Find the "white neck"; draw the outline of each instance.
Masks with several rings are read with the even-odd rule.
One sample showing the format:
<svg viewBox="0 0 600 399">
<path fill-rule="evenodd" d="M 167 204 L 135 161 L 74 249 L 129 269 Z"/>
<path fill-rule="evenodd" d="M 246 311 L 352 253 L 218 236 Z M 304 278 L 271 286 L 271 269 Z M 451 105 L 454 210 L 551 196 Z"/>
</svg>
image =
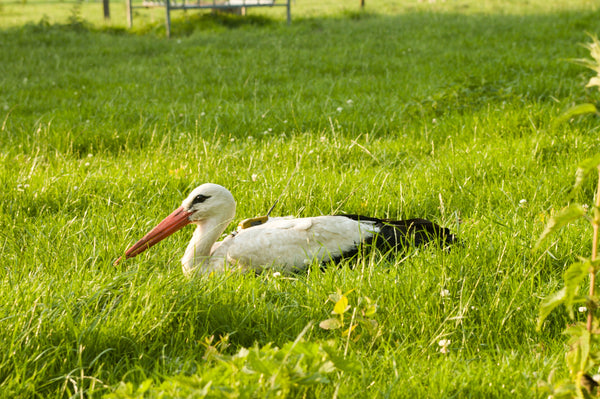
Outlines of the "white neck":
<svg viewBox="0 0 600 399">
<path fill-rule="evenodd" d="M 198 223 L 181 261 L 182 263 L 184 274 L 191 275 L 199 267 L 200 267 L 210 259 L 211 251 L 212 246 L 221 235 L 230 222 L 230 220 L 221 221 L 214 219 L 209 219 Z"/>
</svg>

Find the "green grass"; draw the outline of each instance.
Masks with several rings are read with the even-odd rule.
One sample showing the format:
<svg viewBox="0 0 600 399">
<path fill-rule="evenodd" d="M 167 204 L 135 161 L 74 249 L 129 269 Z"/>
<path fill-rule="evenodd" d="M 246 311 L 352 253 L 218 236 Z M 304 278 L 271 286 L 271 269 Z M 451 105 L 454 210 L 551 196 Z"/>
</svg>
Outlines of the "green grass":
<svg viewBox="0 0 600 399">
<path fill-rule="evenodd" d="M 0 397 L 127 396 L 125 384 L 130 383 L 130 396 L 146 380 L 155 396 L 161 383 L 190 388 L 195 377 L 223 384 L 219 372 L 234 371 L 241 359 L 231 357 L 245 348 L 286 347 L 311 323 L 302 340 L 333 348 L 345 369 L 327 373 L 328 383 L 289 388 L 289 396 L 326 397 L 547 397 L 537 387 L 538 381 L 565 376 L 563 331 L 567 313 L 552 314 L 541 333 L 535 330 L 539 300 L 560 286 L 565 265 L 590 252 L 591 238 L 584 222 L 565 229 L 547 248 L 532 249 L 550 215 L 568 203 L 577 162 L 599 151 L 598 120 L 591 118 L 556 126 L 555 118 L 573 104 L 596 98 L 583 88 L 590 74 L 565 59 L 585 57 L 586 32 L 597 32 L 600 7 L 589 1 L 466 1 L 426 2 L 368 1 L 365 12 L 359 11 L 357 2 L 299 1 L 293 6 L 293 24 L 287 27 L 281 10 L 253 10 L 248 18 L 177 13 L 171 41 L 164 38 L 162 14 L 140 10 L 131 32 L 124 29 L 124 6 L 112 3 L 113 23 L 101 22 L 101 3 L 1 3 L 0 8 L 0 195 L 0 348 Z M 395 259 L 368 258 L 296 276 L 224 274 L 188 280 L 178 264 L 191 231 L 186 229 L 138 257 L 114 267 L 111 263 L 130 245 L 178 205 L 190 189 L 206 181 L 228 186 L 238 201 L 238 219 L 263 214 L 281 193 L 291 175 L 292 181 L 273 213 L 303 216 L 344 212 L 396 218 L 427 217 L 458 232 L 463 244 L 448 252 L 435 248 L 416 249 Z M 352 307 L 365 295 L 377 303 L 377 333 L 359 327 L 348 341 L 339 331 L 320 330 L 317 323 L 330 317 L 333 305 L 327 298 L 339 288 L 348 295 Z M 277 389 L 256 377 L 257 393 L 274 395 Z M 594 187 L 588 186 L 574 198 L 591 204 Z M 328 354 L 305 355 L 322 367 Z M 441 339 L 451 339 L 447 355 L 440 352 Z M 207 355 L 220 350 L 221 362 Z"/>
</svg>

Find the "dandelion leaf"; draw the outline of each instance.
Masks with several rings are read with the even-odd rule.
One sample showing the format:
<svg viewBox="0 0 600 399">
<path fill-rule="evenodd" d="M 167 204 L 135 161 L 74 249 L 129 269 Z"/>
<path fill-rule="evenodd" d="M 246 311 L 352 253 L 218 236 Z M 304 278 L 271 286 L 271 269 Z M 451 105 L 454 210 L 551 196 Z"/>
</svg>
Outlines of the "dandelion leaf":
<svg viewBox="0 0 600 399">
<path fill-rule="evenodd" d="M 337 301 L 335 305 L 332 313 L 336 314 L 341 315 L 346 312 L 346 311 L 348 307 L 348 299 L 345 295 L 341 295 L 343 296 Z"/>
<path fill-rule="evenodd" d="M 342 324 L 340 320 L 336 318 L 329 318 L 331 319 L 327 319 L 320 322 L 319 325 L 322 329 L 329 330 L 333 330 L 338 329 L 342 327 Z"/>
<path fill-rule="evenodd" d="M 574 117 L 589 114 L 594 114 L 598 112 L 598 111 L 595 105 L 591 103 L 585 103 L 579 104 L 574 106 L 570 108 L 557 118 L 556 123 L 559 124 L 569 120 Z"/>
<path fill-rule="evenodd" d="M 549 235 L 554 233 L 559 230 L 566 225 L 584 215 L 586 210 L 579 204 L 574 204 L 567 207 L 562 210 L 557 214 L 550 219 L 545 229 L 542 233 L 536 245 L 536 248 L 540 246 L 541 244 Z"/>
<path fill-rule="evenodd" d="M 576 173 L 576 180 L 574 185 L 574 189 L 578 189 L 590 176 L 598 173 L 598 168 L 600 165 L 600 154 L 598 154 L 593 157 L 586 159 L 579 164 Z"/>
<path fill-rule="evenodd" d="M 587 372 L 591 362 L 589 357 L 590 351 L 590 333 L 583 323 L 578 323 L 566 329 L 566 334 L 570 335 L 569 344 L 570 350 L 567 352 L 566 357 L 568 367 L 572 375 L 576 375 L 579 371 Z"/>
<path fill-rule="evenodd" d="M 572 306 L 576 300 L 576 296 L 579 286 L 588 274 L 592 265 L 588 262 L 578 262 L 571 265 L 564 273 L 565 289 L 564 302 L 569 312 L 570 317 L 574 318 Z"/>
<path fill-rule="evenodd" d="M 540 330 L 542 325 L 544 321 L 547 317 L 555 308 L 564 303 L 566 294 L 566 289 L 564 288 L 546 297 L 542 302 L 540 306 L 540 311 L 538 320 L 537 329 Z"/>
<path fill-rule="evenodd" d="M 338 354 L 336 349 L 332 346 L 328 345 L 324 345 L 322 349 L 329 355 L 329 359 L 332 361 L 336 368 L 344 372 L 349 373 L 356 373 L 362 371 L 362 365 L 359 361 L 351 359 L 350 357 L 345 357 Z"/>
</svg>

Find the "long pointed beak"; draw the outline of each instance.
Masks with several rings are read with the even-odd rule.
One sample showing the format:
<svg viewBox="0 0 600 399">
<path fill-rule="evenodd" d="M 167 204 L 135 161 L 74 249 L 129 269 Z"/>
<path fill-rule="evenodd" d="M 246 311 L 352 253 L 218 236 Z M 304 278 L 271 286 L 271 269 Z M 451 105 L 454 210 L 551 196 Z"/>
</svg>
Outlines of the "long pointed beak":
<svg viewBox="0 0 600 399">
<path fill-rule="evenodd" d="M 190 212 L 183 209 L 183 207 L 179 207 L 162 221 L 142 238 L 127 250 L 124 256 L 126 260 L 137 255 L 151 247 L 182 228 L 188 224 L 191 223 L 189 219 Z M 115 266 L 122 260 L 123 256 L 117 259 L 114 263 Z"/>
</svg>

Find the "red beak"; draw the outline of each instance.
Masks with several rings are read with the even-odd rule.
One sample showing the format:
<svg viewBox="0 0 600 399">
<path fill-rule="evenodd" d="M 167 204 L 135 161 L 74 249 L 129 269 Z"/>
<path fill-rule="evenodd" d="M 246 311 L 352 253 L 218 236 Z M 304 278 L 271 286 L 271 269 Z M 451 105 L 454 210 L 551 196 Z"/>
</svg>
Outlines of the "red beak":
<svg viewBox="0 0 600 399">
<path fill-rule="evenodd" d="M 125 259 L 133 257 L 146 250 L 187 225 L 187 224 L 191 223 L 189 219 L 190 212 L 183 209 L 183 207 L 180 207 L 163 220 L 142 238 L 127 250 L 124 255 Z M 121 261 L 123 257 L 119 257 L 114 263 L 115 266 Z"/>
</svg>

